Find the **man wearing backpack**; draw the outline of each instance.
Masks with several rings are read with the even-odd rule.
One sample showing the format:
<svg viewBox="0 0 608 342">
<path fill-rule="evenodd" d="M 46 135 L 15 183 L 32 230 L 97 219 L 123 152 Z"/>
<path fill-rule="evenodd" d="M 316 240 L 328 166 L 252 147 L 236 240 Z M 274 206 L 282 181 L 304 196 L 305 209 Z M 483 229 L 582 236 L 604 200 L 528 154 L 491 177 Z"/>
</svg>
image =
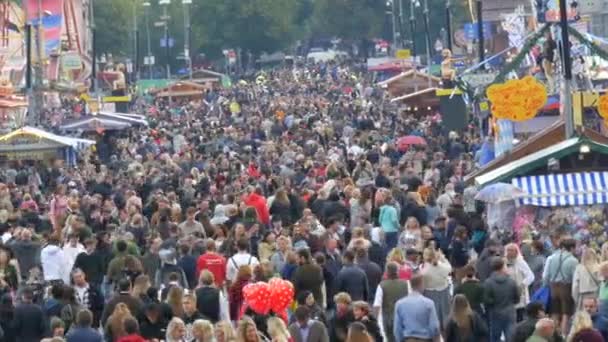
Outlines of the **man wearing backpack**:
<svg viewBox="0 0 608 342">
<path fill-rule="evenodd" d="M 550 308 L 553 319 L 557 322 L 561 322 L 561 331 L 563 335 L 567 335 L 569 318 L 574 312 L 575 307 L 572 295 L 572 285 L 574 272 L 579 262 L 572 253 L 576 246 L 576 241 L 571 238 L 561 240 L 560 249 L 556 250 L 547 260 L 543 273 L 543 283 L 550 286 L 551 293 L 550 298 Z"/>
<path fill-rule="evenodd" d="M 241 238 L 237 243 L 237 248 L 238 252 L 227 261 L 226 275 L 226 279 L 229 284 L 233 282 L 236 278 L 237 273 L 239 268 L 246 265 L 253 267 L 259 264 L 259 262 L 257 258 L 249 253 L 249 242 L 247 238 Z"/>
</svg>

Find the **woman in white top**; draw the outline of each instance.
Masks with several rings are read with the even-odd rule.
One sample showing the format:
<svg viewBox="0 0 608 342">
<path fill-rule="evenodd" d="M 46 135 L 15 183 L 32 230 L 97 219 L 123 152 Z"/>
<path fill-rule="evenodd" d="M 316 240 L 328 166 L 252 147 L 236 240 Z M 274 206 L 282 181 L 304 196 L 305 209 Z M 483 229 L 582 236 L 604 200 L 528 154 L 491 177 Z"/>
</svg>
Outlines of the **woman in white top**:
<svg viewBox="0 0 608 342">
<path fill-rule="evenodd" d="M 424 296 L 430 299 L 434 302 L 441 328 L 447 322 L 450 311 L 450 306 L 451 298 L 449 289 L 450 281 L 449 276 L 452 271 L 452 268 L 449 262 L 441 252 L 431 248 L 426 248 L 423 253 L 424 262 L 421 268 L 421 273 L 424 277 L 425 283 L 425 287 Z"/>
<path fill-rule="evenodd" d="M 576 304 L 577 310 L 581 310 L 583 301 L 586 298 L 598 298 L 599 288 L 601 283 L 601 279 L 599 271 L 599 259 L 595 251 L 591 248 L 585 248 L 581 257 L 581 263 L 577 265 L 574 273 L 572 287 L 572 296 Z"/>
<path fill-rule="evenodd" d="M 514 279 L 520 290 L 520 300 L 516 307 L 518 316 L 518 320 L 523 319 L 523 313 L 525 306 L 530 302 L 529 290 L 529 286 L 533 283 L 535 278 L 534 274 L 521 254 L 518 245 L 511 243 L 505 246 L 505 256 L 507 268 L 507 273 Z"/>
</svg>

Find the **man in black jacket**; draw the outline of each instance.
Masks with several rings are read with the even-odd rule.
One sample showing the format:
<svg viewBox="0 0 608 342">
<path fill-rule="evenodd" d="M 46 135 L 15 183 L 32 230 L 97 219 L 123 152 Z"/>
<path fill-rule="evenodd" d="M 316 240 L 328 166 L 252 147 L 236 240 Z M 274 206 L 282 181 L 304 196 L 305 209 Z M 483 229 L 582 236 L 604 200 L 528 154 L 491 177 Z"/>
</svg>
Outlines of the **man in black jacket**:
<svg viewBox="0 0 608 342">
<path fill-rule="evenodd" d="M 367 301 L 372 298 L 369 294 L 369 283 L 365 272 L 358 267 L 354 265 L 355 254 L 349 250 L 344 253 L 343 260 L 343 267 L 338 274 L 336 281 L 336 293 L 343 292 L 349 293 L 353 301 L 358 301 L 360 300 Z"/>
<path fill-rule="evenodd" d="M 138 319 L 140 327 L 140 333 L 143 338 L 149 340 L 163 340 L 166 336 L 166 331 L 168 323 L 164 319 L 161 313 L 161 308 L 159 304 L 155 303 L 151 303 L 146 306 L 144 310 L 144 314 Z"/>
<path fill-rule="evenodd" d="M 89 283 L 97 287 L 102 284 L 104 273 L 104 259 L 102 255 L 96 252 L 96 248 L 97 240 L 93 238 L 85 240 L 85 245 L 86 251 L 78 254 L 74 263 L 73 269 L 81 269 Z"/>
<path fill-rule="evenodd" d="M 536 327 L 536 323 L 541 319 L 545 317 L 545 313 L 544 311 L 543 304 L 539 302 L 530 302 L 526 307 L 526 319 L 518 324 L 515 328 L 511 342 L 525 342 L 528 338 L 534 334 Z M 558 333 L 556 328 L 553 338 L 550 342 L 560 342 L 564 340 Z"/>
<path fill-rule="evenodd" d="M 516 320 L 516 312 L 515 305 L 520 301 L 520 292 L 518 286 L 512 278 L 507 274 L 504 260 L 499 257 L 494 257 L 491 262 L 494 273 L 484 282 L 484 303 L 487 310 L 490 324 L 490 329 L 491 341 L 500 341 L 503 332 L 507 341 L 511 340 L 513 330 Z"/>
<path fill-rule="evenodd" d="M 375 293 L 376 289 L 382 280 L 383 272 L 379 265 L 369 260 L 368 251 L 364 248 L 357 248 L 356 253 L 356 266 L 365 272 L 368 281 L 369 291 L 369 301 L 372 302 L 375 297 Z"/>
<path fill-rule="evenodd" d="M 41 308 L 37 305 L 33 304 L 33 293 L 31 289 L 27 288 L 22 292 L 22 303 L 15 308 L 12 325 L 14 333 L 16 337 L 15 342 L 39 342 L 44 337 L 47 330 L 46 322 L 46 318 Z"/>
<path fill-rule="evenodd" d="M 104 327 L 109 317 L 113 312 L 115 308 L 118 303 L 122 303 L 126 304 L 129 309 L 131 313 L 134 317 L 138 317 L 142 313 L 143 309 L 143 302 L 138 298 L 132 296 L 130 292 L 131 292 L 131 284 L 129 278 L 124 278 L 118 281 L 118 287 L 119 293 L 113 296 L 110 300 L 106 305 L 103 311 L 101 318 L 101 323 Z"/>
</svg>

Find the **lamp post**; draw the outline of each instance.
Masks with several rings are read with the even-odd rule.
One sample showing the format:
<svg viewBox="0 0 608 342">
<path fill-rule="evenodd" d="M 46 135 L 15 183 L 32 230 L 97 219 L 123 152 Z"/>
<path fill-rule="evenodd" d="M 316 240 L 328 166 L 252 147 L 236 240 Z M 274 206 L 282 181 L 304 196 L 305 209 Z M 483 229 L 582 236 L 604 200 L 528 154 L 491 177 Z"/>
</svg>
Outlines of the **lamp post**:
<svg viewBox="0 0 608 342">
<path fill-rule="evenodd" d="M 159 5 L 163 6 L 163 10 L 164 32 L 164 40 L 166 51 L 166 74 L 167 80 L 171 78 L 170 64 L 170 60 L 169 27 L 169 22 L 168 7 L 171 1 L 169 0 L 159 0 Z"/>
<path fill-rule="evenodd" d="M 431 63 L 432 65 L 431 57 L 431 53 L 432 45 L 430 36 L 429 23 L 429 15 L 428 0 L 424 0 L 424 16 L 423 14 L 425 33 L 426 43 L 427 65 L 429 77 L 428 80 L 429 89 L 432 85 L 431 78 Z"/>
<path fill-rule="evenodd" d="M 410 26 L 412 45 L 412 49 L 411 53 L 414 61 L 415 63 L 416 51 L 416 25 L 415 8 L 419 6 L 419 2 L 416 0 L 410 0 Z"/>
<path fill-rule="evenodd" d="M 477 0 L 476 2 L 477 20 L 478 37 L 479 61 L 480 63 L 484 61 L 485 59 L 484 35 L 483 28 L 483 13 L 482 0 Z"/>
<path fill-rule="evenodd" d="M 147 51 L 147 55 L 145 59 L 144 58 L 145 63 L 144 64 L 148 65 L 149 80 L 150 79 L 152 79 L 152 67 L 153 65 L 151 55 L 152 57 L 151 48 L 150 32 L 149 19 L 149 9 L 151 5 L 150 1 L 146 1 L 141 4 L 144 8 L 145 21 L 146 29 L 146 37 Z"/>
<path fill-rule="evenodd" d="M 564 78 L 562 86 L 563 113 L 562 114 L 565 122 L 566 138 L 571 138 L 574 134 L 574 121 L 573 117 L 571 85 L 572 79 L 572 67 L 568 26 L 568 17 L 566 1 L 562 0 L 559 5 L 560 13 L 561 44 L 562 56 L 562 66 L 564 73 Z"/>
<path fill-rule="evenodd" d="M 447 49 L 452 50 L 452 32 L 451 11 L 451 0 L 447 0 L 446 3 L 446 18 L 447 44 Z"/>
<path fill-rule="evenodd" d="M 193 77 L 192 62 L 190 51 L 191 46 L 190 45 L 190 32 L 191 28 L 190 21 L 190 5 L 192 4 L 192 0 L 182 0 L 183 7 L 184 13 L 184 56 L 186 59 L 188 66 L 189 74 L 189 78 L 191 81 Z"/>
</svg>

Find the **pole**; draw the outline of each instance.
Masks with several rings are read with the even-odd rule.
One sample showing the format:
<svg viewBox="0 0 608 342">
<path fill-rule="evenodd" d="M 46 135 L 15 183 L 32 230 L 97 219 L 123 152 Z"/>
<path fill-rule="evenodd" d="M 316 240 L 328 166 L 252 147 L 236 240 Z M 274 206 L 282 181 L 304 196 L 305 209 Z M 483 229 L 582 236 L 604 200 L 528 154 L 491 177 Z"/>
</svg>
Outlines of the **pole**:
<svg viewBox="0 0 608 342">
<path fill-rule="evenodd" d="M 31 27 L 30 23 L 25 25 L 26 48 L 26 77 L 25 79 L 26 83 L 26 87 L 29 97 L 31 97 L 32 79 L 32 59 L 31 50 L 32 46 L 31 37 Z"/>
<path fill-rule="evenodd" d="M 565 124 L 566 134 L 566 138 L 571 138 L 574 134 L 574 129 L 571 87 L 572 77 L 572 65 L 571 60 L 570 47 L 566 1 L 562 0 L 560 3 L 560 22 L 561 34 L 562 56 L 562 65 L 564 72 L 564 80 L 562 89 L 563 107 L 562 107 Z"/>
<path fill-rule="evenodd" d="M 403 26 L 404 20 L 404 10 L 403 1 L 406 1 L 404 0 L 398 0 L 399 2 L 399 10 L 398 21 L 399 31 L 400 41 L 401 47 L 405 48 L 406 46 L 404 39 L 405 38 L 404 25 Z"/>
<path fill-rule="evenodd" d="M 191 0 L 183 0 L 184 20 L 184 56 L 188 64 L 189 75 L 189 79 L 191 80 L 193 79 L 192 60 L 190 54 L 190 6 Z"/>
<path fill-rule="evenodd" d="M 424 0 L 424 14 L 423 16 L 424 20 L 426 44 L 426 48 L 428 71 L 429 76 L 431 76 L 431 63 L 432 65 L 431 57 L 431 53 L 432 45 L 430 36 L 429 25 L 429 15 L 428 0 Z M 430 89 L 432 85 L 431 77 L 428 77 L 428 85 Z"/>
<path fill-rule="evenodd" d="M 413 3 L 417 0 L 410 0 L 410 26 L 412 45 L 412 49 L 411 53 L 414 60 L 415 62 L 416 52 L 416 26 L 415 7 L 415 3 Z"/>
<path fill-rule="evenodd" d="M 396 1 L 399 1 L 397 0 L 391 0 L 391 7 L 392 29 L 392 42 L 393 40 L 392 48 L 395 53 L 398 47 L 398 42 L 399 38 L 397 30 L 397 16 L 396 18 L 397 12 L 397 6 Z"/>
<path fill-rule="evenodd" d="M 477 0 L 476 3 L 477 18 L 478 38 L 479 59 L 480 63 L 484 61 L 485 59 L 484 35 L 483 28 L 483 15 L 482 0 Z"/>
<path fill-rule="evenodd" d="M 447 49 L 452 50 L 452 33 L 451 12 L 451 0 L 447 0 L 446 5 L 446 18 L 447 44 Z"/>
<path fill-rule="evenodd" d="M 169 33 L 168 11 L 168 4 L 165 4 L 163 8 L 163 14 L 165 18 L 165 24 L 164 26 L 165 30 L 164 34 L 165 38 L 165 43 L 166 63 L 166 75 L 167 79 L 171 79 L 170 62 L 170 54 Z"/>
<path fill-rule="evenodd" d="M 91 68 L 92 76 L 92 81 L 90 87 L 91 93 L 96 93 L 98 88 L 97 67 L 97 62 L 96 39 L 96 32 L 94 16 L 94 12 L 93 1 L 91 0 L 89 3 L 90 17 L 89 22 L 91 33 L 91 54 L 92 64 Z"/>
<path fill-rule="evenodd" d="M 151 38 L 150 34 L 149 15 L 149 9 L 150 5 L 148 2 L 145 8 L 145 12 L 144 12 L 146 24 L 146 33 L 147 47 L 148 65 L 149 79 L 152 79 L 152 70 L 153 66 L 151 58 L 152 54 L 151 49 Z"/>
<path fill-rule="evenodd" d="M 134 83 L 137 78 L 137 74 L 139 73 L 139 48 L 138 44 L 139 40 L 138 24 L 137 11 L 137 1 L 133 1 L 133 41 L 134 39 L 133 45 L 134 49 L 133 50 L 133 56 L 134 60 L 133 65 L 132 82 Z"/>
</svg>

